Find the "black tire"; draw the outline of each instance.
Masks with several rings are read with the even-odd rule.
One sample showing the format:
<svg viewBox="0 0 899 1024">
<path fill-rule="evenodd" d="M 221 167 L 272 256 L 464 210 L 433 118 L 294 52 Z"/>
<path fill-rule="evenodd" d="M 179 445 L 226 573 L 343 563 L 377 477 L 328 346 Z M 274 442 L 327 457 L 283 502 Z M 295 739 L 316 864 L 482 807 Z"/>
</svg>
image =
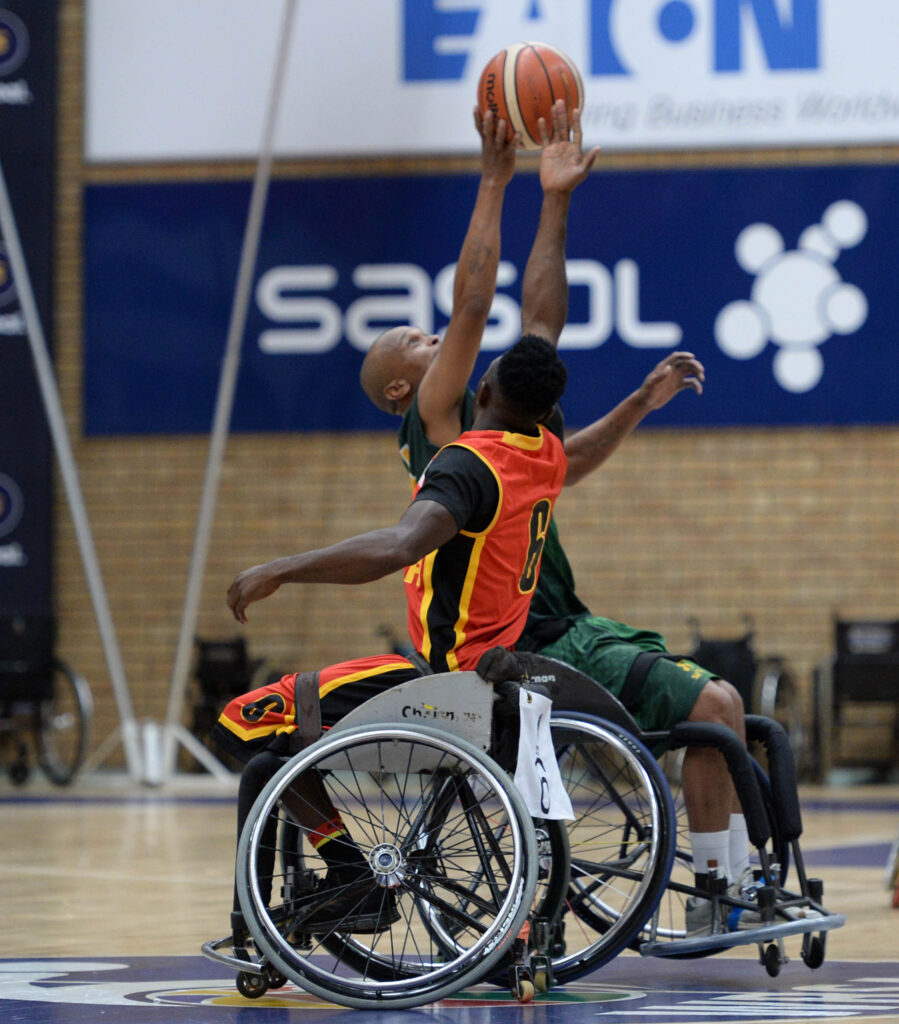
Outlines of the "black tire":
<svg viewBox="0 0 899 1024">
<path fill-rule="evenodd" d="M 533 825 L 521 798 L 497 763 L 473 745 L 433 729 L 388 723 L 332 732 L 292 759 L 266 786 L 251 811 L 238 845 L 237 882 L 241 907 L 256 946 L 287 979 L 325 999 L 356 1008 L 406 1008 L 437 1000 L 484 979 L 504 956 L 528 915 L 536 888 L 537 856 Z M 380 884 L 373 875 L 368 892 L 391 891 L 398 915 L 384 916 L 375 935 L 342 935 L 335 929 L 326 943 L 321 936 L 301 935 L 303 908 L 279 899 L 280 878 L 259 876 L 260 865 L 279 861 L 277 849 L 260 858 L 265 824 L 271 815 L 286 817 L 282 799 L 297 805 L 312 780 L 325 789 L 328 800 L 340 812 L 359 848 L 380 864 L 373 852 L 396 851 L 396 865 Z M 467 927 L 456 936 L 458 952 L 448 957 L 418 924 L 423 907 L 435 906 Z M 482 870 L 487 857 L 487 883 L 478 893 L 480 912 L 472 916 L 465 907 L 473 899 L 470 879 Z M 309 854 L 304 867 L 324 881 L 324 864 Z M 270 888 L 274 895 L 269 906 L 261 893 Z"/>
<path fill-rule="evenodd" d="M 66 786 L 73 780 L 85 759 L 93 713 L 93 701 L 90 688 L 83 676 L 72 671 L 64 662 L 54 658 L 52 696 L 35 704 L 34 727 L 37 762 L 52 783 Z"/>
<path fill-rule="evenodd" d="M 571 853 L 571 878 L 563 917 L 565 949 L 552 957 L 553 975 L 560 985 L 591 972 L 631 945 L 657 906 L 667 884 L 675 851 L 676 822 L 667 781 L 656 759 L 641 742 L 620 727 L 588 715 L 554 711 L 550 722 L 561 774 L 576 813 L 574 821 L 566 822 Z"/>
</svg>

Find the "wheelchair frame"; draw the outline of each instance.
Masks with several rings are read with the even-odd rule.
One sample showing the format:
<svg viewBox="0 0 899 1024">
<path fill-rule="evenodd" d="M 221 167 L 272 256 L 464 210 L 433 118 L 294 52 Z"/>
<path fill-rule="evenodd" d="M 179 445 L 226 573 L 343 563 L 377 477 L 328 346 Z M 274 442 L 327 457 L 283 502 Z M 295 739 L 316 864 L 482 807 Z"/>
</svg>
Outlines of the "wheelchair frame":
<svg viewBox="0 0 899 1024">
<path fill-rule="evenodd" d="M 642 734 L 625 709 L 594 681 L 552 658 L 517 654 L 518 678 L 495 687 L 472 672 L 427 676 L 387 690 L 344 717 L 323 737 L 289 760 L 261 792 L 240 837 L 236 882 L 248 933 L 205 943 L 203 954 L 238 970 L 238 990 L 253 998 L 290 980 L 325 999 L 359 1008 L 409 1007 L 430 1002 L 482 981 L 508 985 L 519 1002 L 595 969 L 629 946 L 645 956 L 691 957 L 753 942 L 768 973 L 775 975 L 786 960 L 782 939 L 802 933 L 802 959 L 812 969 L 824 961 L 826 932 L 846 920 L 823 909 L 820 881 L 806 878 L 798 840 L 802 830 L 789 739 L 777 723 L 750 715 L 748 732 L 767 746 L 771 785 L 731 730 L 683 722 L 667 734 Z M 675 745 L 713 746 L 722 751 L 745 810 L 750 838 L 760 863 L 757 893 L 731 897 L 722 878 L 703 891 L 675 877 L 674 866 L 690 866 L 689 851 L 677 848 L 678 829 L 668 782 L 644 743 L 663 739 Z M 303 852 L 300 830 L 286 806 L 302 791 L 304 772 L 364 806 L 369 795 L 378 801 L 381 837 L 357 813 L 350 830 L 368 855 L 373 875 L 367 893 L 381 893 L 384 916 L 367 935 L 335 929 L 324 935 L 303 930 L 303 921 L 330 896 L 315 855 Z M 577 816 L 573 822 L 532 822 L 508 775 L 508 739 L 520 686 L 544 692 L 554 701 L 551 723 L 554 749 Z M 689 939 L 664 914 L 691 894 L 733 910 L 761 908 L 766 922 L 757 929 Z M 800 891 L 783 889 L 786 872 L 784 846 L 789 843 Z"/>
</svg>

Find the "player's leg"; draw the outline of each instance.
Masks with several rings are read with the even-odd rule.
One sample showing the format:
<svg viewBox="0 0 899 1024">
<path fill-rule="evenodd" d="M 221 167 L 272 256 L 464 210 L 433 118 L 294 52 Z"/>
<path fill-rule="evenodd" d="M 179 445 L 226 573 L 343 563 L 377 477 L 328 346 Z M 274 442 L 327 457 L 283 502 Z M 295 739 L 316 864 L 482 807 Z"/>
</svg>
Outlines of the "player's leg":
<svg viewBox="0 0 899 1024">
<path fill-rule="evenodd" d="M 225 707 L 213 731 L 219 744 L 245 762 L 238 793 L 238 838 L 262 788 L 297 749 L 298 709 L 297 691 L 299 674 L 288 674 L 280 680 L 235 698 Z M 348 889 L 371 869 L 316 776 L 306 774 L 301 785 L 285 793 L 282 801 L 293 819 L 302 827 L 311 848 L 327 865 L 326 883 L 333 896 L 325 925 L 337 913 L 344 919 L 353 896 Z M 327 727 L 373 695 L 418 675 L 418 670 L 405 658 L 390 655 L 339 663 L 317 673 L 322 722 Z M 273 862 L 259 864 L 257 872 L 261 887 L 267 887 L 274 872 L 275 836 L 266 836 L 259 853 Z M 236 934 L 243 922 L 235 897 L 232 931 Z M 367 908 L 357 904 L 356 912 L 364 916 Z M 270 899 L 270 892 L 263 891 L 263 898 Z M 265 828 L 276 828 L 274 821 Z"/>
</svg>

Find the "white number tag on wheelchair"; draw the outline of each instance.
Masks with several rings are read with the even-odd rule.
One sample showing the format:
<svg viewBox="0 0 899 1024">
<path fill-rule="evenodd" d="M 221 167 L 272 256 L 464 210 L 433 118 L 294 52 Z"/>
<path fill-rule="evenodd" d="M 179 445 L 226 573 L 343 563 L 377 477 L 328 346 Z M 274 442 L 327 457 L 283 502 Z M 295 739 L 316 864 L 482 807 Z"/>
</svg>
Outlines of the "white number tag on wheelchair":
<svg viewBox="0 0 899 1024">
<path fill-rule="evenodd" d="M 555 820 L 575 818 L 570 800 L 562 782 L 552 742 L 550 727 L 551 700 L 543 695 L 521 689 L 519 698 L 520 720 L 520 734 L 517 763 L 514 782 L 533 817 Z"/>
</svg>

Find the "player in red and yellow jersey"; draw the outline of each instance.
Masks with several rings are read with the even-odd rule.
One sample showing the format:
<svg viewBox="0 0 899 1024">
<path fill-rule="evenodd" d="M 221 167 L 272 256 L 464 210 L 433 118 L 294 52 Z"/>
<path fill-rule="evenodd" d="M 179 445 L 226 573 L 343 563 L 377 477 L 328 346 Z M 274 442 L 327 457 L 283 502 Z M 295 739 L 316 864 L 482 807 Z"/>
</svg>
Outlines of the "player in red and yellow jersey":
<svg viewBox="0 0 899 1024">
<path fill-rule="evenodd" d="M 567 373 L 551 344 L 529 335 L 492 363 L 477 388 L 472 429 L 436 455 L 423 474 L 415 497 L 396 526 L 371 531 L 325 548 L 277 559 L 241 572 L 228 590 L 228 604 L 237 621 L 245 624 L 249 605 L 272 595 L 285 583 L 366 583 L 404 568 L 412 638 L 423 656 L 436 671 L 473 668 L 488 648 L 514 645 L 524 625 L 553 505 L 565 479 L 567 463 L 560 435 L 547 428 L 564 388 Z M 297 727 L 296 674 L 230 701 L 215 727 L 217 740 L 247 761 L 238 801 L 239 818 L 248 812 L 253 788 L 277 768 Z M 384 655 L 335 665 L 317 673 L 323 724 L 330 725 L 358 701 L 422 673 L 407 659 Z M 295 813 L 315 849 L 324 858 L 335 883 L 369 869 L 332 808 L 319 804 L 313 815 L 305 804 Z M 377 930 L 383 909 L 380 894 L 375 905 L 344 906 L 338 897 L 304 925 L 324 931 L 339 921 L 342 930 Z"/>
</svg>

